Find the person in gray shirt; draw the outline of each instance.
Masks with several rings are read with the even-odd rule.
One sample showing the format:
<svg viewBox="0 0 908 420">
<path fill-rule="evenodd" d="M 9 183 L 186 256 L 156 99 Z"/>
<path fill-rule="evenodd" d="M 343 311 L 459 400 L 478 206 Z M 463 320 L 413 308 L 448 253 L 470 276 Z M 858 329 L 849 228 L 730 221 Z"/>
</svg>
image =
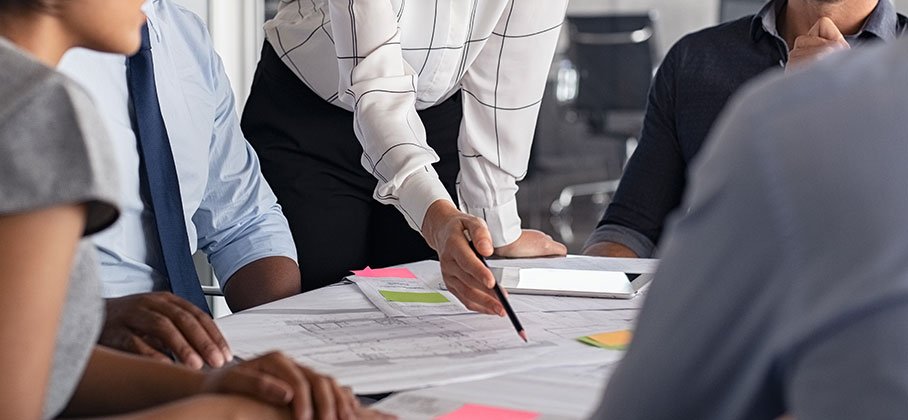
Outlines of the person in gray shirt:
<svg viewBox="0 0 908 420">
<path fill-rule="evenodd" d="M 690 212 L 670 221 L 660 267 L 644 305 L 629 350 L 608 385 L 595 419 L 775 419 L 788 413 L 799 420 L 904 419 L 908 413 L 908 199 L 908 39 L 893 44 L 840 54 L 812 68 L 758 80 L 728 109 L 692 170 L 692 185 L 683 202 Z"/>
<path fill-rule="evenodd" d="M 54 69 L 66 51 L 76 46 L 114 53 L 134 53 L 139 47 L 139 29 L 145 21 L 141 0 L 0 0 L 0 346 L 0 371 L 4 374 L 0 393 L 0 419 L 21 419 L 100 416 L 131 413 L 133 418 L 195 419 L 202 418 L 387 418 L 382 414 L 360 407 L 351 393 L 329 378 L 294 363 L 289 357 L 274 353 L 204 372 L 150 359 L 140 358 L 95 345 L 103 316 L 95 248 L 83 236 L 93 234 L 113 224 L 119 213 L 116 182 L 111 179 L 114 165 L 111 145 L 86 91 Z"/>
</svg>

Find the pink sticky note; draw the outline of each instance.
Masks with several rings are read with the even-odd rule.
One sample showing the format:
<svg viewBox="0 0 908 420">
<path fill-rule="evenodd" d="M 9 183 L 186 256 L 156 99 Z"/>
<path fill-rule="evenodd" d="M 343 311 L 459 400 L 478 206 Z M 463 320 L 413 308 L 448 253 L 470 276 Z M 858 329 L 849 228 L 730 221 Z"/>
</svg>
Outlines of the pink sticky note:
<svg viewBox="0 0 908 420">
<path fill-rule="evenodd" d="M 436 417 L 436 420 L 533 420 L 539 417 L 538 413 L 487 406 L 475 404 L 466 404 L 457 410 L 442 416 Z"/>
<path fill-rule="evenodd" d="M 364 270 L 354 270 L 353 274 L 360 277 L 383 278 L 397 278 L 414 279 L 418 278 L 407 268 L 387 268 L 373 269 L 367 266 Z"/>
</svg>

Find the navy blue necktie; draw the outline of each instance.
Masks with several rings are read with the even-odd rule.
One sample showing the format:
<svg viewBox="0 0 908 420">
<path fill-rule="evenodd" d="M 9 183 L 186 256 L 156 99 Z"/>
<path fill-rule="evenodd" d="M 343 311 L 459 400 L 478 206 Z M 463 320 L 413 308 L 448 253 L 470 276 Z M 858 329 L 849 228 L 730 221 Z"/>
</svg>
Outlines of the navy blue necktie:
<svg viewBox="0 0 908 420">
<path fill-rule="evenodd" d="M 194 304 L 205 312 L 210 313 L 195 270 L 187 237 L 179 183 L 169 139 L 160 109 L 154 76 L 154 66 L 149 39 L 148 25 L 142 27 L 142 48 L 127 60 L 127 78 L 130 98 L 133 109 L 133 129 L 136 134 L 141 161 L 141 174 L 147 187 L 166 271 L 166 275 L 172 292 Z"/>
</svg>

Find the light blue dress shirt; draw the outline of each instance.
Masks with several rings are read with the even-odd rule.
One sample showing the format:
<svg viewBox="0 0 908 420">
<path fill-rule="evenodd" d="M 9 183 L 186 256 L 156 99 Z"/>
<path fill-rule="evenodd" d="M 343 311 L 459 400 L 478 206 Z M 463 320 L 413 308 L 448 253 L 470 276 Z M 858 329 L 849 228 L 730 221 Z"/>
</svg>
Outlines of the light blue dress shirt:
<svg viewBox="0 0 908 420">
<path fill-rule="evenodd" d="M 296 260 L 296 249 L 287 223 L 272 191 L 262 176 L 257 157 L 241 133 L 231 86 L 204 24 L 196 15 L 168 0 L 154 0 L 146 4 L 160 105 L 170 139 L 180 183 L 185 222 L 191 251 L 203 250 L 223 286 L 238 269 L 264 257 L 283 256 Z M 97 105 L 113 141 L 123 187 L 121 218 L 113 227 L 93 237 L 100 254 L 105 298 L 166 289 L 163 264 L 152 214 L 140 186 L 140 161 L 136 137 L 131 126 L 124 56 L 98 53 L 80 49 L 67 53 L 59 68 L 87 88 Z"/>
</svg>

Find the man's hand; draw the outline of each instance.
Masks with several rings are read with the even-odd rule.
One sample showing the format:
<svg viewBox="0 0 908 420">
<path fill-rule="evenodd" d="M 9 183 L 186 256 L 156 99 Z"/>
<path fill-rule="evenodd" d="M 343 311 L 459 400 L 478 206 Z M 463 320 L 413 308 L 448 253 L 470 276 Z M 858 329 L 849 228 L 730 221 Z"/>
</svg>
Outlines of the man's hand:
<svg viewBox="0 0 908 420">
<path fill-rule="evenodd" d="M 483 220 L 459 211 L 448 201 L 438 200 L 429 207 L 421 230 L 428 244 L 438 252 L 443 279 L 448 289 L 469 309 L 482 313 L 505 316 L 505 311 L 492 289 L 496 281 L 492 274 L 473 253 L 464 234 L 466 230 L 480 254 L 487 257 L 493 254 L 506 257 L 525 257 L 565 255 L 566 248 L 541 232 L 529 230 L 525 230 L 517 241 L 504 247 L 493 249 L 491 236 Z"/>
<path fill-rule="evenodd" d="M 348 419 L 365 418 L 382 420 L 394 418 L 378 412 L 361 407 L 357 399 L 349 388 L 340 386 L 331 378 L 317 373 L 296 363 L 282 354 L 275 352 L 232 366 L 216 370 L 209 373 L 202 385 L 201 393 L 226 393 L 243 395 L 278 406 L 290 406 L 293 419 Z"/>
<path fill-rule="evenodd" d="M 628 258 L 640 258 L 633 250 L 622 244 L 613 242 L 599 242 L 591 245 L 583 250 L 583 255 L 605 257 Z"/>
<path fill-rule="evenodd" d="M 789 60 L 785 71 L 801 68 L 813 62 L 830 53 L 840 50 L 850 48 L 842 33 L 838 29 L 832 20 L 826 17 L 819 19 L 806 35 L 799 36 L 795 39 L 794 46 L 789 54 Z"/>
<path fill-rule="evenodd" d="M 177 360 L 194 369 L 201 369 L 206 363 L 212 367 L 220 367 L 233 358 L 228 345 L 210 316 L 187 301 L 167 292 L 157 292 L 133 295 L 117 298 L 106 299 L 106 317 L 99 344 L 112 348 L 169 362 L 168 352 L 172 353 Z"/>
</svg>

